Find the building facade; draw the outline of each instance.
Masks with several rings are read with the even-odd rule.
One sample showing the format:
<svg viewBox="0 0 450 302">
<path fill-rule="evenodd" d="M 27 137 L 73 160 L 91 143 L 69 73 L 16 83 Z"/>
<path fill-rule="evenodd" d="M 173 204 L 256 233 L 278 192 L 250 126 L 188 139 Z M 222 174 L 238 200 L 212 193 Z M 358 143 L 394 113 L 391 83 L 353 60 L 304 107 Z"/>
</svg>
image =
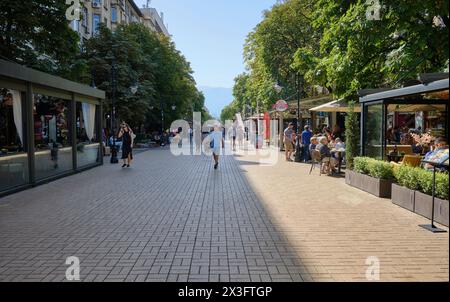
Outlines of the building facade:
<svg viewBox="0 0 450 302">
<path fill-rule="evenodd" d="M 141 11 L 143 15 L 142 21 L 145 26 L 156 32 L 169 36 L 169 33 L 167 27 L 164 23 L 164 17 L 163 13 L 159 14 L 158 13 L 156 9 L 154 8 L 146 7 L 148 8 L 142 8 Z"/>
<path fill-rule="evenodd" d="M 169 34 L 162 17 L 161 18 L 156 9 L 148 7 L 140 9 L 133 0 L 85 0 L 80 15 L 82 19 L 78 20 L 72 21 L 71 25 L 72 29 L 79 33 L 82 42 L 91 38 L 96 32 L 100 23 L 106 24 L 106 27 L 114 31 L 119 24 L 142 23 L 150 29 L 154 31 L 168 36 Z"/>
</svg>

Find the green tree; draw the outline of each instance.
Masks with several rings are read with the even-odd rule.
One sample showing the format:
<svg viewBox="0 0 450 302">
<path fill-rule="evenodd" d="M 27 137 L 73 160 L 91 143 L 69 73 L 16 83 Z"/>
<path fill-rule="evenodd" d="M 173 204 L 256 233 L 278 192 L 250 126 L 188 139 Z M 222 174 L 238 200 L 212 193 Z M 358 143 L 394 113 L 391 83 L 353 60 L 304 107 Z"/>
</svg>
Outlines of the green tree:
<svg viewBox="0 0 450 302">
<path fill-rule="evenodd" d="M 4 58 L 35 69 L 65 77 L 71 79 L 75 79 L 86 70 L 86 66 L 79 56 L 79 49 L 78 45 L 79 39 L 78 35 L 69 26 L 69 22 L 66 18 L 65 14 L 67 7 L 64 1 L 54 0 L 30 0 L 25 2 L 14 0 L 2 0 L 0 3 L 0 56 Z"/>
<path fill-rule="evenodd" d="M 326 74 L 327 86 L 334 87 L 334 92 L 337 97 L 346 97 L 355 98 L 358 90 L 366 88 L 372 88 L 388 86 L 393 87 L 401 85 L 404 80 L 414 78 L 420 73 L 442 71 L 448 64 L 448 1 L 410 1 L 406 0 L 392 1 L 381 1 L 380 20 L 373 20 L 366 16 L 368 10 L 367 1 L 319 0 L 316 5 L 314 27 L 322 35 L 320 53 L 317 57 L 316 72 Z"/>
<path fill-rule="evenodd" d="M 349 107 L 349 112 L 346 118 L 345 123 L 346 131 L 345 129 L 346 141 L 346 160 L 348 169 L 352 170 L 354 165 L 354 158 L 359 156 L 360 152 L 359 148 L 360 144 L 360 131 L 358 117 L 358 113 L 355 112 L 355 106 L 356 106 L 355 102 L 350 102 Z"/>
<path fill-rule="evenodd" d="M 85 58 L 91 68 L 91 73 L 97 86 L 107 92 L 108 100 L 107 105 L 111 104 L 112 80 L 111 74 L 113 62 L 116 70 L 116 84 L 117 92 L 116 97 L 118 118 L 129 122 L 131 126 L 138 127 L 145 125 L 155 130 L 161 128 L 161 111 L 164 111 L 164 126 L 168 128 L 173 121 L 179 119 L 191 120 L 193 111 L 201 111 L 204 117 L 208 116 L 204 108 L 204 96 L 198 90 L 189 64 L 181 53 L 176 49 L 174 44 L 169 38 L 151 31 L 142 24 L 132 24 L 128 25 L 120 25 L 113 33 L 102 24 L 99 29 L 98 34 L 86 43 Z M 138 84 L 137 94 L 133 94 L 130 88 Z"/>
</svg>

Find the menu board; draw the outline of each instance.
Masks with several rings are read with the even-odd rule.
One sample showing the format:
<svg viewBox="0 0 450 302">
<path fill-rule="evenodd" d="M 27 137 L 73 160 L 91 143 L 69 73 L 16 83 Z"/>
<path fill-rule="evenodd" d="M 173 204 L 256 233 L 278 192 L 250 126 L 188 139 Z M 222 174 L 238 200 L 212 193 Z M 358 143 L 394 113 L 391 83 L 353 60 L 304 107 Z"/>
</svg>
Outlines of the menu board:
<svg viewBox="0 0 450 302">
<path fill-rule="evenodd" d="M 433 152 L 430 152 L 425 158 L 425 162 L 438 166 L 448 166 L 449 164 L 449 149 L 440 149 L 442 150 L 437 150 Z"/>
</svg>

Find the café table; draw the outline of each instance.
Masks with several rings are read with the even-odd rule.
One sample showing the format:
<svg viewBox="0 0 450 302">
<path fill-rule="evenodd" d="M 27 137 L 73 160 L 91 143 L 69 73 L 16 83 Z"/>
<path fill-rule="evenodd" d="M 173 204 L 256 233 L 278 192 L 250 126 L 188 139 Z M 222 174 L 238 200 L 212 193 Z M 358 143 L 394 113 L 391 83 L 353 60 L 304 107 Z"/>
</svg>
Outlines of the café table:
<svg viewBox="0 0 450 302">
<path fill-rule="evenodd" d="M 338 166 L 338 172 L 340 175 L 342 170 L 343 154 L 344 154 L 346 150 L 344 149 L 337 149 L 333 148 L 331 151 L 332 154 L 336 154 L 337 155 L 336 158 L 337 158 L 339 163 Z"/>
</svg>

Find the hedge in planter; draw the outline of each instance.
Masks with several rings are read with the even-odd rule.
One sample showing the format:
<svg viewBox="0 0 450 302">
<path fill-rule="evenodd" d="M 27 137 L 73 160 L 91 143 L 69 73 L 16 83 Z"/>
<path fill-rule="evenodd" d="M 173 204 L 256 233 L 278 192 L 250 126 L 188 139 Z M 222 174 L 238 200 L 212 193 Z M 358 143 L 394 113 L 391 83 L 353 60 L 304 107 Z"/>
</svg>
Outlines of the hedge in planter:
<svg viewBox="0 0 450 302">
<path fill-rule="evenodd" d="M 365 157 L 356 157 L 354 160 L 354 171 L 347 171 L 346 176 L 346 182 L 350 185 L 370 193 L 378 197 L 391 198 L 391 189 L 394 177 L 392 168 L 389 163 Z"/>
<path fill-rule="evenodd" d="M 432 209 L 432 199 L 433 173 L 420 168 L 414 168 L 406 166 L 399 166 L 394 172 L 396 180 L 401 187 L 394 185 L 393 187 L 394 193 L 392 197 L 393 203 L 413 211 L 418 214 L 431 219 Z M 449 204 L 448 200 L 449 196 L 449 175 L 445 173 L 436 173 L 436 189 L 435 212 L 435 217 L 436 221 L 447 226 L 449 225 Z M 412 198 L 411 203 L 408 202 L 409 198 Z"/>
<path fill-rule="evenodd" d="M 412 190 L 419 191 L 423 193 L 428 195 L 432 195 L 433 179 L 433 173 L 429 171 L 419 168 L 415 168 L 407 166 L 401 166 L 395 169 L 395 178 L 400 185 Z M 445 173 L 436 173 L 436 197 L 445 200 L 449 200 L 449 175 Z"/>
</svg>

